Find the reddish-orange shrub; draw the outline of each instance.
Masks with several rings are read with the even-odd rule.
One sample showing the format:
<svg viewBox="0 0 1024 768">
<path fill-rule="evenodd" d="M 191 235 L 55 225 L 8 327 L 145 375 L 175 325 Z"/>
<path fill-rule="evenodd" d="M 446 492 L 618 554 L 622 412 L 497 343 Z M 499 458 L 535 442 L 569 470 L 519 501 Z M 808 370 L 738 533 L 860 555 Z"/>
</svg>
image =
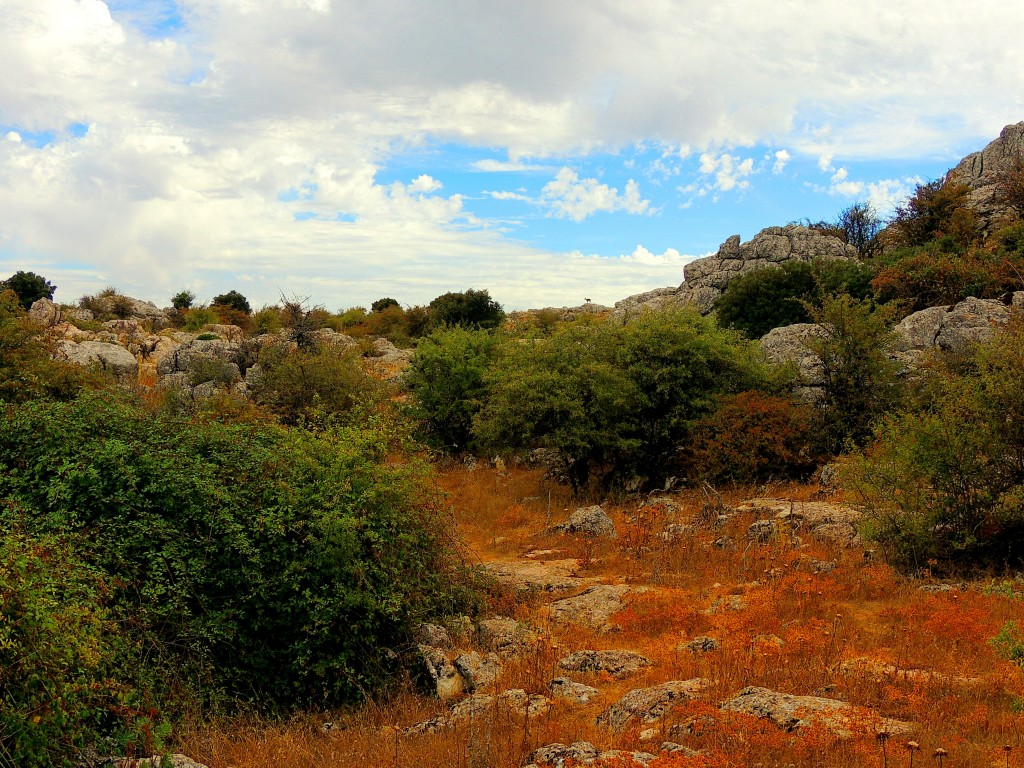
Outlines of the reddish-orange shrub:
<svg viewBox="0 0 1024 768">
<path fill-rule="evenodd" d="M 796 403 L 792 400 L 750 391 L 722 398 L 717 410 L 697 422 L 693 430 L 690 452 L 690 472 L 698 479 L 714 483 L 751 483 L 763 481 L 807 477 L 815 468 L 817 463 L 809 447 L 809 434 L 812 411 L 810 407 Z"/>
</svg>

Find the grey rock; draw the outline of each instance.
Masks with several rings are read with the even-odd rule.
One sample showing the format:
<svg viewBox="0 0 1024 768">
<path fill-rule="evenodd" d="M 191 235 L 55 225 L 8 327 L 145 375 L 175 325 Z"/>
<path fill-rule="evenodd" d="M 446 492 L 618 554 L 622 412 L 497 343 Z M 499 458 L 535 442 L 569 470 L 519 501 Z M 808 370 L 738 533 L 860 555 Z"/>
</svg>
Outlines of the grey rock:
<svg viewBox="0 0 1024 768">
<path fill-rule="evenodd" d="M 787 731 L 798 730 L 813 724 L 820 725 L 837 734 L 848 735 L 853 727 L 852 716 L 854 712 L 848 702 L 815 696 L 797 696 L 759 687 L 746 687 L 732 698 L 720 704 L 722 710 L 743 713 L 766 719 Z"/>
<path fill-rule="evenodd" d="M 701 678 L 695 678 L 690 680 L 680 681 L 671 681 L 655 686 L 631 691 L 597 717 L 597 723 L 620 732 L 630 723 L 635 720 L 645 723 L 651 723 L 659 720 L 673 703 L 694 699 L 705 684 Z"/>
<path fill-rule="evenodd" d="M 931 307 L 914 313 L 903 319 L 895 328 L 897 340 L 895 351 L 902 354 L 901 358 L 912 365 L 919 354 L 935 349 L 956 354 L 962 354 L 970 351 L 972 347 L 989 339 L 996 328 L 1006 323 L 1010 316 L 1010 308 L 1000 301 L 981 299 L 970 297 L 951 307 Z"/>
<path fill-rule="evenodd" d="M 537 641 L 537 635 L 526 626 L 512 619 L 503 617 L 497 617 L 479 622 L 477 630 L 478 639 L 481 645 L 503 658 L 509 658 L 519 655 L 533 647 Z"/>
<path fill-rule="evenodd" d="M 676 755 L 684 757 L 696 757 L 702 754 L 701 751 L 692 749 L 683 745 L 669 741 L 661 743 L 660 751 L 672 755 Z"/>
<path fill-rule="evenodd" d="M 464 691 L 464 678 L 443 649 L 421 644 L 417 646 L 420 655 L 424 677 L 428 681 L 433 692 L 442 700 L 447 700 L 456 697 Z"/>
<path fill-rule="evenodd" d="M 163 756 L 157 755 L 145 758 L 127 758 L 113 761 L 114 768 L 206 768 L 208 767 L 182 754 L 172 754 L 166 760 Z"/>
<path fill-rule="evenodd" d="M 463 680 L 463 687 L 466 692 L 473 693 L 493 686 L 503 670 L 499 656 L 494 652 L 483 655 L 474 651 L 469 653 L 464 653 L 455 658 L 453 664 Z"/>
<path fill-rule="evenodd" d="M 707 636 L 699 636 L 691 640 L 680 644 L 676 649 L 680 651 L 685 651 L 697 654 L 712 652 L 720 649 L 721 643 L 717 639 Z"/>
<path fill-rule="evenodd" d="M 968 155 L 946 175 L 947 181 L 967 184 L 970 203 L 977 212 L 985 232 L 992 232 L 1006 222 L 1008 213 L 997 197 L 999 175 L 1012 169 L 1015 163 L 1024 157 L 1024 122 L 1005 126 L 999 136 L 980 151 Z"/>
<path fill-rule="evenodd" d="M 618 679 L 624 679 L 654 664 L 651 660 L 637 653 L 626 650 L 582 650 L 574 653 L 558 662 L 558 667 L 562 670 L 568 672 L 581 672 L 598 673 L 605 672 Z"/>
<path fill-rule="evenodd" d="M 862 513 L 851 505 L 827 502 L 796 502 L 783 499 L 755 498 L 743 502 L 738 509 L 743 511 L 760 515 L 772 515 L 777 525 L 792 532 L 808 533 L 816 539 L 839 544 L 846 547 L 858 546 L 861 542 L 856 526 L 862 518 Z"/>
<path fill-rule="evenodd" d="M 96 367 L 113 375 L 120 383 L 127 384 L 137 381 L 139 365 L 135 357 L 126 349 L 119 345 L 105 342 L 89 341 L 75 342 L 66 340 L 58 343 L 55 352 L 56 357 L 83 367 Z"/>
<path fill-rule="evenodd" d="M 766 543 L 774 539 L 776 535 L 776 529 L 773 520 L 762 519 L 751 523 L 748 527 L 746 535 L 748 540 L 759 543 Z"/>
<path fill-rule="evenodd" d="M 610 632 L 614 628 L 610 623 L 611 616 L 623 608 L 622 597 L 630 591 L 628 587 L 620 585 L 596 585 L 573 597 L 563 599 L 550 604 L 550 614 L 552 621 L 558 624 L 577 624 L 589 627 L 600 632 Z"/>
<path fill-rule="evenodd" d="M 597 537 L 616 538 L 617 534 L 614 523 L 599 505 L 595 505 L 587 507 L 578 508 L 571 514 L 567 522 L 557 527 L 560 532 L 571 534 L 580 534 L 590 537 Z"/>
<path fill-rule="evenodd" d="M 575 764 L 592 765 L 599 759 L 600 751 L 589 742 L 576 742 L 571 745 L 567 745 L 560 743 L 554 743 L 543 746 L 531 752 L 527 759 L 530 764 L 545 768 L 563 768 L 570 761 Z"/>
<path fill-rule="evenodd" d="M 596 688 L 577 682 L 565 677 L 559 677 L 552 680 L 548 685 L 553 697 L 563 699 L 575 704 L 584 705 L 588 704 L 595 699 L 600 696 L 600 691 Z"/>
<path fill-rule="evenodd" d="M 28 315 L 31 320 L 47 328 L 52 327 L 63 321 L 63 314 L 58 305 L 46 298 L 42 298 L 37 300 L 33 303 L 28 311 Z"/>
<path fill-rule="evenodd" d="M 791 364 L 795 366 L 802 386 L 813 388 L 821 387 L 824 380 L 823 366 L 820 357 L 809 348 L 809 343 L 825 335 L 825 331 L 820 325 L 809 323 L 800 323 L 773 329 L 759 341 L 759 345 L 768 360 L 776 364 Z"/>
<path fill-rule="evenodd" d="M 416 627 L 414 634 L 415 640 L 419 644 L 445 649 L 450 649 L 454 647 L 452 640 L 449 633 L 445 628 L 435 624 L 429 623 L 422 623 Z"/>
</svg>

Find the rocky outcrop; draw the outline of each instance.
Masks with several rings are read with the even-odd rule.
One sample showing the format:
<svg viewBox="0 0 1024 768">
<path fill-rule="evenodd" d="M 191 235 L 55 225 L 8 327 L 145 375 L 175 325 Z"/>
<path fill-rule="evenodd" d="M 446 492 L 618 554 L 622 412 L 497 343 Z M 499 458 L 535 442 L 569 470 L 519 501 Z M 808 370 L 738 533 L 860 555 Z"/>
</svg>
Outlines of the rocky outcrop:
<svg viewBox="0 0 1024 768">
<path fill-rule="evenodd" d="M 492 652 L 484 655 L 475 651 L 462 654 L 455 658 L 453 664 L 458 673 L 462 677 L 464 690 L 471 693 L 493 686 L 503 670 L 503 666 L 498 655 Z"/>
<path fill-rule="evenodd" d="M 531 649 L 537 644 L 538 636 L 525 625 L 510 618 L 499 617 L 480 621 L 477 630 L 477 636 L 480 644 L 488 650 L 494 652 L 503 658 L 511 658 Z"/>
<path fill-rule="evenodd" d="M 521 689 L 510 689 L 497 695 L 487 694 L 475 694 L 462 699 L 455 703 L 447 716 L 439 716 L 402 729 L 403 735 L 412 736 L 435 732 L 454 727 L 460 723 L 469 720 L 476 720 L 499 715 L 514 718 L 518 722 L 547 714 L 551 707 L 551 700 L 541 695 L 530 695 Z"/>
<path fill-rule="evenodd" d="M 967 156 L 946 175 L 947 182 L 961 183 L 968 187 L 970 203 L 978 214 L 985 229 L 991 232 L 999 227 L 1007 212 L 998 195 L 1000 176 L 1014 169 L 1015 165 L 1024 159 L 1024 122 L 1005 126 L 999 136 L 980 151 Z"/>
<path fill-rule="evenodd" d="M 573 672 L 606 673 L 617 679 L 623 679 L 637 673 L 653 664 L 651 660 L 637 653 L 626 650 L 582 650 L 574 653 L 558 662 L 558 666 L 562 671 Z"/>
<path fill-rule="evenodd" d="M 66 340 L 58 343 L 55 356 L 60 359 L 88 368 L 95 367 L 112 375 L 119 383 L 128 384 L 137 382 L 139 365 L 135 357 L 125 348 L 116 344 L 93 341 L 77 342 Z"/>
<path fill-rule="evenodd" d="M 695 698 L 705 686 L 705 681 L 699 678 L 689 680 L 671 681 L 647 688 L 632 690 L 597 717 L 597 723 L 616 731 L 621 731 L 635 719 L 643 723 L 651 723 L 659 720 L 673 704 Z"/>
<path fill-rule="evenodd" d="M 782 499 L 757 498 L 745 501 L 738 507 L 739 511 L 762 516 L 762 521 L 768 523 L 768 527 L 773 530 L 780 529 L 788 534 L 809 535 L 817 540 L 839 544 L 848 548 L 861 543 L 856 527 L 863 516 L 858 510 L 846 504 L 823 502 L 795 502 Z"/>
<path fill-rule="evenodd" d="M 460 672 L 449 658 L 444 649 L 427 645 L 420 644 L 418 648 L 422 667 L 422 675 L 432 692 L 441 700 L 446 700 L 456 697 L 464 691 L 464 680 Z"/>
<path fill-rule="evenodd" d="M 896 354 L 905 364 L 912 365 L 922 353 L 936 349 L 955 354 L 967 353 L 973 346 L 989 339 L 995 329 L 1009 321 L 1011 308 L 1002 302 L 971 297 L 949 307 L 930 307 L 914 313 L 903 319 L 895 328 L 897 339 Z M 1019 303 L 1018 294 L 1014 294 L 1014 304 Z M 1018 292 L 1023 299 L 1024 293 Z"/>
<path fill-rule="evenodd" d="M 802 386 L 804 399 L 813 400 L 824 381 L 822 361 L 808 345 L 823 336 L 825 331 L 819 324 L 801 323 L 773 329 L 760 340 L 759 346 L 769 361 L 777 365 L 790 364 L 794 366 Z"/>
<path fill-rule="evenodd" d="M 548 744 L 533 751 L 526 759 L 530 762 L 524 768 L 568 768 L 568 766 L 599 766 L 606 765 L 621 768 L 628 766 L 648 766 L 656 759 L 656 755 L 639 751 L 617 750 L 600 751 L 590 742 L 576 742 L 570 745 L 559 743 Z"/>
<path fill-rule="evenodd" d="M 115 768 L 206 768 L 208 767 L 182 754 L 173 754 L 168 756 L 155 755 L 151 757 L 116 759 L 109 762 Z"/>
<path fill-rule="evenodd" d="M 732 236 L 721 245 L 715 254 L 692 261 L 684 267 L 684 282 L 676 289 L 661 289 L 633 296 L 616 303 L 615 314 L 622 317 L 645 308 L 659 309 L 671 306 L 692 305 L 705 314 L 712 310 L 714 302 L 732 279 L 760 269 L 774 267 L 790 261 L 810 261 L 816 258 L 837 259 L 857 258 L 857 249 L 835 237 L 816 230 L 796 225 L 782 227 L 771 227 L 764 229 L 748 242 L 742 244 L 738 235 Z"/>
<path fill-rule="evenodd" d="M 573 681 L 565 677 L 560 677 L 552 680 L 548 685 L 553 697 L 557 699 L 564 699 L 574 704 L 585 705 L 600 696 L 600 692 L 597 688 Z"/>
<path fill-rule="evenodd" d="M 610 622 L 610 617 L 623 608 L 622 597 L 630 591 L 628 587 L 620 585 L 597 585 L 586 590 L 579 595 L 554 602 L 550 607 L 551 620 L 557 624 L 579 624 L 601 632 L 610 632 L 614 628 Z"/>
<path fill-rule="evenodd" d="M 597 537 L 616 538 L 617 534 L 615 526 L 612 520 L 598 504 L 588 507 L 578 508 L 571 514 L 567 522 L 555 528 L 559 531 L 568 534 L 581 534 L 588 537 Z"/>
</svg>

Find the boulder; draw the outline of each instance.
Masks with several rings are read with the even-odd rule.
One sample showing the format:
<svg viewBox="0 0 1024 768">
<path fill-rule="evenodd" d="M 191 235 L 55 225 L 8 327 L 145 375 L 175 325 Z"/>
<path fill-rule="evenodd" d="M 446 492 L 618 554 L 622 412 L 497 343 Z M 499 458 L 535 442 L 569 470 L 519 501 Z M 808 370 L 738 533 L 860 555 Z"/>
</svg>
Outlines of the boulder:
<svg viewBox="0 0 1024 768">
<path fill-rule="evenodd" d="M 775 522 L 792 533 L 809 534 L 818 540 L 831 542 L 847 547 L 857 546 L 862 542 L 856 528 L 863 514 L 851 505 L 827 502 L 796 502 L 783 499 L 755 498 L 743 502 L 739 507 L 741 511 L 761 515 L 771 515 Z"/>
<path fill-rule="evenodd" d="M 706 684 L 701 678 L 682 681 L 670 681 L 659 685 L 630 691 L 618 701 L 598 716 L 597 723 L 616 731 L 621 731 L 635 719 L 643 723 L 650 723 L 658 721 L 674 703 L 693 699 Z"/>
<path fill-rule="evenodd" d="M 156 755 L 144 758 L 133 758 L 115 759 L 109 762 L 116 768 L 206 768 L 208 767 L 182 754 L 174 754 L 167 756 Z"/>
<path fill-rule="evenodd" d="M 532 719 L 550 712 L 551 701 L 544 696 L 536 695 L 528 695 L 523 689 L 511 689 L 497 695 L 487 694 L 475 694 L 460 700 L 453 705 L 449 714 L 440 716 L 400 729 L 403 735 L 414 736 L 432 733 L 454 727 L 465 720 L 477 720 L 497 714 L 513 718 L 520 723 L 525 719 Z"/>
<path fill-rule="evenodd" d="M 965 157 L 946 175 L 947 182 L 962 183 L 968 187 L 970 204 L 978 214 L 984 230 L 991 233 L 1005 221 L 1007 212 L 998 198 L 998 183 L 1000 175 L 1012 170 L 1016 163 L 1024 159 L 1024 122 L 1005 126 L 998 137 L 980 151 L 972 153 Z"/>
<path fill-rule="evenodd" d="M 420 644 L 443 649 L 452 649 L 454 645 L 449 633 L 445 628 L 435 624 L 429 623 L 422 623 L 415 628 L 414 634 L 416 642 Z"/>
<path fill-rule="evenodd" d="M 901 321 L 895 328 L 897 339 L 896 351 L 905 362 L 912 364 L 921 353 L 936 349 L 955 354 L 962 354 L 970 351 L 973 346 L 990 338 L 995 328 L 1006 323 L 1010 316 L 1010 307 L 999 301 L 974 298 L 970 297 L 950 307 L 932 307 L 913 313 Z"/>
<path fill-rule="evenodd" d="M 537 635 L 526 626 L 512 619 L 503 617 L 497 617 L 479 622 L 477 629 L 478 640 L 483 647 L 498 654 L 501 658 L 509 658 L 519 655 L 533 647 L 537 641 Z"/>
<path fill-rule="evenodd" d="M 567 522 L 557 527 L 558 531 L 569 534 L 580 534 L 590 537 L 599 537 L 616 538 L 617 534 L 614 523 L 599 505 L 595 505 L 587 507 L 578 508 L 571 514 Z"/>
<path fill-rule="evenodd" d="M 623 608 L 622 597 L 630 591 L 629 587 L 620 585 L 596 585 L 575 596 L 556 601 L 550 605 L 550 617 L 553 622 L 559 624 L 579 624 L 603 633 L 613 631 L 610 621 L 611 616 Z"/>
<path fill-rule="evenodd" d="M 529 762 L 525 768 L 566 768 L 570 766 L 599 766 L 603 765 L 626 766 L 648 766 L 656 759 L 655 755 L 646 752 L 619 750 L 600 751 L 589 742 L 576 742 L 571 745 L 556 743 L 548 744 L 533 751 L 527 758 Z"/>
<path fill-rule="evenodd" d="M 695 654 L 701 654 L 715 651 L 721 649 L 721 643 L 717 639 L 707 636 L 699 636 L 677 646 L 677 651 L 688 652 Z"/>
<path fill-rule="evenodd" d="M 618 679 L 624 679 L 654 664 L 651 660 L 637 653 L 626 650 L 582 650 L 574 653 L 558 662 L 558 667 L 562 670 L 568 672 L 581 672 L 598 673 L 605 672 Z"/>
<path fill-rule="evenodd" d="M 483 655 L 474 651 L 469 653 L 464 653 L 455 658 L 453 664 L 463 681 L 463 687 L 466 692 L 473 693 L 493 686 L 503 670 L 499 656 L 494 652 Z"/>
<path fill-rule="evenodd" d="M 28 311 L 28 315 L 31 320 L 45 327 L 49 328 L 59 324 L 63 321 L 63 314 L 59 306 L 47 298 L 42 298 L 37 300 L 33 303 Z"/>
<path fill-rule="evenodd" d="M 586 705 L 601 695 L 598 689 L 572 680 L 565 677 L 559 677 L 552 680 L 549 684 L 549 688 L 554 698 L 566 700 L 573 704 Z"/>
<path fill-rule="evenodd" d="M 55 356 L 86 368 L 95 367 L 111 374 L 119 383 L 128 384 L 137 382 L 138 378 L 139 364 L 135 357 L 125 348 L 116 344 L 93 341 L 76 342 L 65 340 L 57 344 Z"/>
<path fill-rule="evenodd" d="M 484 564 L 485 568 L 498 582 L 512 586 L 521 591 L 560 592 L 578 589 L 581 585 L 592 582 L 593 578 L 580 578 L 573 575 L 579 568 L 579 559 L 518 562 L 489 562 Z"/>
<path fill-rule="evenodd" d="M 446 700 L 456 697 L 464 691 L 464 678 L 443 649 L 421 644 L 417 646 L 422 664 L 423 677 L 429 684 L 432 691 L 442 700 Z"/>
<path fill-rule="evenodd" d="M 820 325 L 809 323 L 800 323 L 773 329 L 759 341 L 759 346 L 770 362 L 777 364 L 794 364 L 806 397 L 817 392 L 824 382 L 823 366 L 820 358 L 808 347 L 808 343 L 824 335 L 824 330 Z"/>
</svg>

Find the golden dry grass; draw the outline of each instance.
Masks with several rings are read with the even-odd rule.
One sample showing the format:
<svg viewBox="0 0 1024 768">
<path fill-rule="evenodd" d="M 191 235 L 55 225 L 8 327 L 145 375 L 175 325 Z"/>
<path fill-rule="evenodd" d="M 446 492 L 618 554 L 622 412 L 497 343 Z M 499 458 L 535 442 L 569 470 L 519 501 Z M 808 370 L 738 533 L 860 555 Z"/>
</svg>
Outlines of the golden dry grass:
<svg viewBox="0 0 1024 768">
<path fill-rule="evenodd" d="M 438 482 L 450 497 L 459 534 L 478 560 L 512 562 L 531 550 L 555 549 L 552 559 L 576 558 L 580 574 L 636 587 L 614 619 L 618 631 L 607 634 L 550 624 L 545 601 L 509 590 L 496 592 L 491 611 L 530 622 L 544 638 L 534 652 L 507 664 L 496 690 L 519 688 L 544 694 L 558 659 L 577 649 L 627 648 L 648 656 L 656 665 L 626 680 L 587 674 L 572 677 L 602 689 L 601 699 L 583 708 L 557 702 L 548 714 L 528 722 L 498 711 L 446 732 L 407 738 L 395 730 L 446 711 L 442 703 L 410 693 L 351 712 L 298 717 L 288 722 L 234 721 L 192 729 L 183 736 L 180 749 L 214 768 L 265 768 L 319 766 L 518 767 L 533 748 L 551 742 L 590 741 L 602 749 L 656 749 L 674 726 L 692 719 L 697 725 L 680 741 L 705 752 L 701 758 L 659 757 L 652 768 L 750 766 L 906 766 L 909 737 L 921 744 L 915 765 L 931 765 L 932 750 L 940 746 L 951 753 L 947 766 L 1004 766 L 1010 744 L 1009 765 L 1023 765 L 1024 681 L 1020 668 L 999 657 L 988 642 L 1008 620 L 1024 624 L 1024 598 L 980 580 L 966 589 L 930 594 L 883 563 L 864 559 L 863 549 L 786 539 L 749 547 L 741 542 L 752 517 L 739 516 L 723 528 L 699 527 L 695 533 L 667 542 L 660 536 L 671 517 L 657 512 L 638 518 L 636 498 L 604 502 L 623 536 L 591 546 L 548 530 L 576 506 L 564 488 L 544 484 L 537 471 L 449 468 L 439 473 Z M 752 684 L 790 693 L 838 697 L 854 705 L 860 734 L 842 740 L 821 727 L 790 734 L 767 721 L 719 711 L 716 703 Z M 699 700 L 677 707 L 643 740 L 639 725 L 616 734 L 594 724 L 602 709 L 633 688 L 695 676 L 710 681 Z M 816 497 L 817 489 L 806 486 L 730 490 L 722 494 L 724 504 L 764 495 L 801 500 Z M 875 736 L 883 717 L 917 724 L 913 736 L 892 736 L 883 749 Z M 680 642 L 705 634 L 721 639 L 721 650 L 701 655 L 679 649 Z M 698 490 L 673 495 L 685 521 L 710 500 Z M 742 544 L 720 549 L 711 543 L 726 534 Z M 835 562 L 833 571 L 815 573 L 812 562 Z M 319 727 L 327 719 L 338 726 L 327 734 Z"/>
</svg>

